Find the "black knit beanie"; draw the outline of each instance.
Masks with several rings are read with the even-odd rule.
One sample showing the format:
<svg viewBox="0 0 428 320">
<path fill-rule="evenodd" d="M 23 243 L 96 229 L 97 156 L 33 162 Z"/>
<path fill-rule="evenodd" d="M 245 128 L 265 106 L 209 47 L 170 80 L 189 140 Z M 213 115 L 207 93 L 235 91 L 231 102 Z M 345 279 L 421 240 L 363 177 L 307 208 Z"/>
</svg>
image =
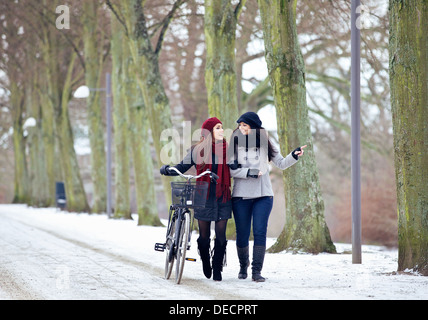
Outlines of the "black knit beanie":
<svg viewBox="0 0 428 320">
<path fill-rule="evenodd" d="M 247 112 L 243 114 L 242 114 L 237 121 L 237 123 L 243 122 L 247 124 L 253 129 L 260 129 L 262 125 L 262 122 L 256 112 Z"/>
</svg>

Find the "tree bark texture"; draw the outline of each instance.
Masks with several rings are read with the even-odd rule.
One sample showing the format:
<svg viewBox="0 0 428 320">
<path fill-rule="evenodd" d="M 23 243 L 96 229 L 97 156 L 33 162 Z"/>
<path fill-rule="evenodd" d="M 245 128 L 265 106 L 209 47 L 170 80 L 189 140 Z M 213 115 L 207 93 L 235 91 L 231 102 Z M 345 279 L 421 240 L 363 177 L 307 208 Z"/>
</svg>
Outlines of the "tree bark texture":
<svg viewBox="0 0 428 320">
<path fill-rule="evenodd" d="M 57 58 L 57 52 L 53 50 L 53 44 L 54 38 L 48 25 L 45 25 L 42 29 L 42 37 L 43 39 L 41 49 L 44 63 L 41 69 L 41 74 L 44 74 L 44 77 L 40 77 L 42 84 L 39 94 L 42 106 L 42 116 L 43 120 L 42 129 L 43 142 L 45 153 L 47 173 L 48 183 L 46 187 L 50 196 L 49 199 L 49 205 L 54 206 L 55 204 L 55 184 L 56 180 L 62 180 L 61 165 L 61 161 L 57 161 L 55 151 L 58 145 L 58 136 L 56 135 L 55 112 L 55 106 L 59 104 L 58 85 L 56 67 L 54 62 Z"/>
<path fill-rule="evenodd" d="M 237 126 L 236 121 L 238 117 L 237 86 L 236 81 L 237 81 L 235 67 L 235 46 L 237 15 L 234 10 L 230 0 L 205 0 L 205 23 L 206 61 L 205 81 L 207 90 L 209 115 L 217 117 L 222 121 L 224 129 L 233 129 Z"/>
<path fill-rule="evenodd" d="M 57 134 L 59 138 L 59 152 L 62 166 L 67 202 L 67 210 L 78 212 L 90 212 L 90 208 L 88 204 L 80 173 L 80 169 L 78 164 L 77 157 L 74 147 L 74 141 L 71 123 L 69 115 L 68 106 L 69 100 L 71 96 L 71 90 L 72 74 L 77 55 L 73 52 L 69 61 L 67 73 L 60 93 L 61 97 L 60 102 L 55 113 Z"/>
<path fill-rule="evenodd" d="M 278 252 L 286 249 L 301 250 L 312 253 L 327 252 L 335 252 L 335 247 L 331 240 L 329 231 L 324 218 L 324 203 L 321 193 L 318 172 L 316 165 L 306 101 L 305 74 L 304 63 L 297 37 L 296 22 L 296 1 L 271 0 L 258 0 L 262 21 L 265 46 L 265 54 L 277 113 L 278 133 L 282 154 L 287 154 L 295 148 L 302 145 L 308 145 L 304 155 L 296 165 L 284 171 L 284 186 L 286 206 L 286 221 L 285 226 L 276 243 L 270 248 L 270 252 Z"/>
<path fill-rule="evenodd" d="M 36 207 L 46 207 L 50 205 L 50 200 L 53 196 L 49 194 L 49 188 L 39 186 L 48 186 L 48 179 L 46 163 L 46 157 L 43 138 L 43 126 L 42 107 L 36 93 L 37 82 L 35 73 L 31 73 L 25 89 L 26 97 L 26 110 L 28 115 L 36 120 L 36 126 L 25 129 L 28 131 L 27 141 L 29 160 L 28 175 L 29 173 L 30 199 L 29 205 Z"/>
<path fill-rule="evenodd" d="M 391 104 L 393 120 L 394 150 L 397 193 L 398 217 L 398 235 L 399 249 L 398 270 L 413 269 L 428 276 L 428 126 L 427 122 L 428 112 L 428 1 L 424 0 L 399 1 L 390 0 L 389 5 L 389 16 L 390 26 L 389 39 Z"/>
<path fill-rule="evenodd" d="M 106 212 L 107 197 L 106 178 L 106 159 L 104 137 L 104 129 L 102 119 L 102 115 L 100 101 L 100 91 L 91 91 L 87 99 L 88 117 L 89 136 L 91 151 L 90 155 L 91 163 L 91 174 L 93 185 L 93 199 L 92 212 L 98 213 L 102 212 Z M 98 5 L 96 1 L 83 1 L 83 8 L 82 18 L 83 26 L 83 38 L 85 65 L 85 84 L 91 88 L 100 88 L 100 73 L 102 70 L 103 58 L 103 54 L 99 44 L 100 41 L 97 30 L 97 15 Z"/>
<path fill-rule="evenodd" d="M 11 93 L 10 102 L 12 106 L 13 128 L 14 163 L 15 172 L 14 177 L 14 194 L 13 203 L 26 203 L 30 200 L 29 189 L 29 183 L 28 174 L 25 151 L 25 141 L 23 133 L 23 125 L 24 99 L 22 90 L 13 79 L 10 79 L 10 91 Z"/>
<path fill-rule="evenodd" d="M 134 70 L 135 66 L 131 58 L 128 67 L 128 75 L 126 83 L 127 89 L 126 103 L 129 114 L 129 140 L 133 163 L 135 184 L 138 219 L 138 225 L 153 225 L 158 226 L 162 225 L 158 215 L 156 194 L 155 190 L 154 171 L 150 140 L 150 136 L 148 131 L 149 125 L 148 111 L 144 103 L 141 91 L 136 81 Z"/>
<path fill-rule="evenodd" d="M 65 187 L 67 202 L 67 210 L 78 212 L 89 212 L 90 210 L 87 200 L 81 177 L 76 154 L 74 148 L 74 142 L 72 128 L 69 116 L 68 106 L 71 95 L 71 88 L 73 80 L 73 71 L 77 57 L 76 53 L 68 50 L 62 50 L 59 39 L 62 37 L 55 31 L 53 26 L 47 23 L 43 26 L 41 48 L 45 71 L 46 87 L 44 89 L 47 93 L 42 93 L 41 100 L 44 104 L 43 111 L 43 129 L 44 145 L 46 154 L 49 183 L 50 194 L 55 195 L 55 180 L 63 179 Z M 44 1 L 44 10 L 47 11 L 47 1 Z"/>
<path fill-rule="evenodd" d="M 117 20 L 112 19 L 111 23 L 112 27 L 112 38 L 111 43 L 113 76 L 112 77 L 113 99 L 113 115 L 114 137 L 114 151 L 115 167 L 114 171 L 115 183 L 115 194 L 114 217 L 127 219 L 131 219 L 130 197 L 129 192 L 130 188 L 129 179 L 129 161 L 128 132 L 128 112 L 126 102 L 127 91 L 126 90 L 126 81 L 128 60 L 131 59 L 127 45 L 124 39 L 124 31 Z"/>
<path fill-rule="evenodd" d="M 206 50 L 205 82 L 207 90 L 207 97 L 209 116 L 219 118 L 223 124 L 223 128 L 231 131 L 237 127 L 238 112 L 237 85 L 235 50 L 236 26 L 239 15 L 246 2 L 241 0 L 234 10 L 231 0 L 205 0 L 205 11 L 204 26 Z M 235 238 L 235 224 L 234 219 L 229 219 L 227 229 L 227 238 L 231 239 Z"/>
<path fill-rule="evenodd" d="M 129 41 L 130 52 L 132 56 L 135 66 L 136 79 L 142 93 L 146 108 L 152 137 L 156 153 L 156 157 L 158 168 L 162 165 L 162 158 L 161 153 L 164 152 L 163 147 L 170 142 L 161 140 L 161 135 L 164 130 L 169 130 L 173 127 L 171 119 L 171 112 L 168 98 L 163 85 L 159 67 L 159 55 L 162 41 L 157 43 L 156 48 L 153 48 L 146 24 L 146 20 L 143 7 L 144 3 L 138 0 L 129 0 L 121 3 L 124 20 L 122 21 L 126 30 Z M 170 183 L 171 179 L 161 176 L 167 207 L 171 202 L 171 196 Z M 177 0 L 173 7 L 175 8 L 183 1 Z M 162 23 L 168 23 L 172 18 L 172 14 L 171 16 Z M 171 154 L 175 155 L 177 151 L 169 149 Z"/>
</svg>

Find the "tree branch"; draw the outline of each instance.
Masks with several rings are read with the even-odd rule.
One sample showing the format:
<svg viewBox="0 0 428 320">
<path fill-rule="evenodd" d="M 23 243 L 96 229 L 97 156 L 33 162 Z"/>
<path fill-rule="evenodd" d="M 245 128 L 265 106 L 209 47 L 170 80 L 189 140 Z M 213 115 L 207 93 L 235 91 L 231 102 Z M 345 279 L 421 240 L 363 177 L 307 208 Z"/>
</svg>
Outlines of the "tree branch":
<svg viewBox="0 0 428 320">
<path fill-rule="evenodd" d="M 128 30 L 126 24 L 123 19 L 119 16 L 119 14 L 116 9 L 114 9 L 113 5 L 110 0 L 106 0 L 106 3 L 107 5 L 116 17 L 118 20 L 123 26 L 124 27 L 126 36 L 128 36 Z"/>
<path fill-rule="evenodd" d="M 238 20 L 239 17 L 247 1 L 248 0 L 240 0 L 240 1 L 237 5 L 234 12 L 235 19 Z"/>
<path fill-rule="evenodd" d="M 71 45 L 75 53 L 76 53 L 80 63 L 81 63 L 83 69 L 85 70 L 85 62 L 82 56 L 81 56 L 79 48 L 77 47 L 69 36 L 66 32 L 60 32 L 59 34 L 65 38 L 67 42 Z M 54 26 L 55 26 L 55 21 L 52 21 L 43 11 L 43 7 L 41 11 L 37 8 L 41 6 L 38 3 L 37 7 L 32 4 L 31 5 L 29 1 L 28 4 L 29 8 L 30 7 L 41 16 L 43 20 Z"/>
<path fill-rule="evenodd" d="M 159 55 L 163 42 L 165 34 L 173 18 L 174 14 L 179 7 L 184 3 L 188 1 L 189 0 L 177 0 L 174 4 L 172 9 L 171 10 L 164 19 L 162 23 L 162 28 L 156 45 L 155 52 L 156 55 Z"/>
</svg>

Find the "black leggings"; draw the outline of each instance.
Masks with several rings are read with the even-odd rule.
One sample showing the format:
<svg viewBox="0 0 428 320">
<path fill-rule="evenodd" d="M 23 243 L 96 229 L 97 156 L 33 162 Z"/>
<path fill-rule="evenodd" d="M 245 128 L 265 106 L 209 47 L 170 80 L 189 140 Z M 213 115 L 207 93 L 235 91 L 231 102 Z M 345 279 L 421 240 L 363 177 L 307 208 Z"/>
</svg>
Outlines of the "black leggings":
<svg viewBox="0 0 428 320">
<path fill-rule="evenodd" d="M 215 236 L 221 245 L 225 243 L 226 241 L 226 231 L 227 223 L 228 219 L 224 220 L 215 221 Z M 200 238 L 206 240 L 210 239 L 210 235 L 211 231 L 210 232 L 211 221 L 206 221 L 198 220 L 198 222 Z"/>
</svg>

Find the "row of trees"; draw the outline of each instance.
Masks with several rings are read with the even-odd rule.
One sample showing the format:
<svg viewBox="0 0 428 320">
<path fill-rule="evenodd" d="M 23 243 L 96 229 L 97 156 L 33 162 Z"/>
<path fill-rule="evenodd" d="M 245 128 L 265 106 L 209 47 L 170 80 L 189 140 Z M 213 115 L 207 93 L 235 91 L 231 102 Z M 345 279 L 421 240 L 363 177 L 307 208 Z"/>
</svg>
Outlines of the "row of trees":
<svg viewBox="0 0 428 320">
<path fill-rule="evenodd" d="M 70 5 L 72 16 L 69 30 L 57 30 L 58 19 L 53 10 L 60 2 L 46 0 L 41 7 L 29 1 L 5 3 L 4 12 L 19 13 L 4 16 L 9 57 L 19 59 L 19 63 L 8 63 L 12 110 L 14 110 L 15 182 L 15 202 L 25 202 L 40 206 L 53 204 L 53 184 L 59 175 L 65 182 L 68 209 L 77 212 L 90 210 L 85 194 L 73 144 L 73 136 L 69 113 L 72 89 L 83 79 L 90 88 L 101 88 L 101 73 L 105 68 L 106 57 L 111 57 L 112 78 L 114 102 L 115 184 L 116 194 L 115 217 L 130 218 L 129 191 L 129 177 L 130 149 L 134 166 L 140 223 L 158 224 L 158 220 L 149 136 L 150 132 L 156 156 L 155 163 L 159 167 L 161 150 L 165 143 L 160 137 L 162 131 L 172 127 L 171 109 L 160 74 L 159 57 L 167 30 L 178 11 L 188 1 L 178 0 L 170 5 L 136 0 L 124 1 L 84 1 Z M 324 219 L 324 208 L 315 161 L 306 103 L 303 73 L 300 73 L 302 91 L 290 105 L 278 106 L 280 117 L 279 142 L 285 154 L 291 146 L 308 143 L 309 149 L 297 175 L 285 178 L 303 181 L 297 187 L 286 191 L 290 228 L 297 230 L 296 235 L 278 247 L 300 247 L 313 252 L 326 251 L 335 252 Z M 235 42 L 238 18 L 247 2 L 207 1 L 203 4 L 206 59 L 204 76 L 207 92 L 208 114 L 224 119 L 226 127 L 232 128 L 238 115 L 237 82 L 235 63 Z M 105 212 L 106 195 L 104 138 L 99 92 L 93 92 L 87 101 L 89 135 L 91 148 L 92 176 L 94 187 L 92 212 Z M 31 135 L 30 166 L 27 166 L 22 121 L 29 116 L 35 117 L 37 123 Z M 304 128 L 293 135 L 283 128 L 290 127 L 284 121 L 287 113 L 291 114 L 300 109 L 304 110 L 302 118 L 296 119 L 295 126 Z M 293 41 L 278 49 L 285 53 L 292 44 L 297 55 L 300 51 L 297 41 L 295 8 L 288 18 L 292 29 Z M 260 2 L 262 18 L 277 11 L 267 12 L 266 3 Z M 272 84 L 282 92 L 283 80 L 272 78 Z M 33 170 L 34 188 L 29 188 L 29 170 Z M 18 48 L 24 44 L 27 48 L 26 54 L 21 57 Z M 164 189 L 168 200 L 169 188 L 168 181 L 163 179 Z M 303 217 L 315 217 L 297 227 Z M 305 229 L 305 241 L 301 241 L 300 229 Z M 148 22 L 147 15 L 159 15 Z M 50 188 L 35 188 L 44 184 Z M 30 25 L 35 32 L 28 32 Z M 36 15 L 37 19 L 31 19 L 30 15 Z M 286 58 L 294 61 L 294 55 Z M 286 111 L 291 104 L 295 108 Z"/>
<path fill-rule="evenodd" d="M 249 110 L 255 111 L 268 104 L 275 104 L 278 122 L 278 141 L 284 155 L 297 145 L 307 144 L 309 149 L 300 165 L 284 172 L 286 211 L 286 224 L 272 251 L 294 248 L 312 252 L 335 251 L 324 217 L 325 209 L 315 155 L 313 138 L 323 144 L 319 146 L 336 164 L 335 170 L 340 177 L 349 170 L 346 136 L 349 132 L 349 68 L 340 60 L 349 56 L 349 5 L 348 1 L 322 2 L 246 0 L 106 1 L 63 1 L 45 0 L 37 4 L 29 0 L 1 2 L 2 47 L 1 68 L 7 76 L 4 86 L 9 93 L 15 160 L 15 201 L 38 206 L 51 206 L 54 202 L 54 181 L 65 181 L 68 209 L 74 211 L 106 212 L 106 190 L 103 111 L 101 92 L 93 91 L 86 102 L 87 123 L 91 152 L 91 178 L 94 185 L 92 207 L 88 205 L 73 144 L 73 128 L 70 117 L 73 90 L 83 83 L 92 88 L 104 87 L 102 74 L 110 69 L 113 74 L 115 174 L 115 217 L 130 217 L 129 172 L 133 163 L 139 224 L 158 224 L 154 171 L 161 165 L 160 152 L 167 142 L 160 139 L 161 131 L 178 125 L 176 119 L 191 120 L 196 129 L 206 116 L 217 116 L 231 129 L 239 113 Z M 423 32 L 427 11 L 426 1 L 412 1 L 404 4 L 390 0 L 389 39 L 387 15 L 373 15 L 379 21 L 363 32 L 362 58 L 370 70 L 364 74 L 362 98 L 366 105 L 376 109 L 376 117 L 363 113 L 362 145 L 373 154 L 368 157 L 388 161 L 392 156 L 392 132 L 390 123 L 387 50 L 389 41 L 392 98 L 391 102 L 394 119 L 396 169 L 400 218 L 400 252 L 407 252 L 400 259 L 400 268 L 418 265 L 422 271 L 426 254 L 426 238 L 427 209 L 422 173 L 416 181 L 409 173 L 418 171 L 426 174 L 426 149 L 427 133 L 422 124 L 416 131 L 412 152 L 416 157 L 410 168 L 403 169 L 408 163 L 410 140 L 398 136 L 414 127 L 397 121 L 410 118 L 402 113 L 411 112 L 416 119 L 426 113 L 426 52 L 427 38 Z M 249 93 L 242 90 L 244 63 L 266 55 L 268 74 L 267 79 L 247 79 L 254 87 Z M 55 10 L 61 4 L 70 9 L 70 29 L 57 29 L 58 15 Z M 400 78 L 408 69 L 421 73 L 406 77 L 406 82 L 417 81 L 410 96 Z M 36 118 L 36 124 L 25 139 L 23 125 L 29 117 Z M 421 23 L 412 25 L 412 29 L 402 27 L 406 17 L 411 17 L 414 12 Z M 264 50 L 248 51 L 248 43 L 264 42 Z M 168 180 L 161 180 L 166 199 L 170 199 Z M 416 93 L 420 94 L 414 109 L 405 108 L 411 98 L 414 104 Z M 343 157 L 335 152 L 340 147 Z M 413 152 L 417 144 L 421 149 Z"/>
</svg>

